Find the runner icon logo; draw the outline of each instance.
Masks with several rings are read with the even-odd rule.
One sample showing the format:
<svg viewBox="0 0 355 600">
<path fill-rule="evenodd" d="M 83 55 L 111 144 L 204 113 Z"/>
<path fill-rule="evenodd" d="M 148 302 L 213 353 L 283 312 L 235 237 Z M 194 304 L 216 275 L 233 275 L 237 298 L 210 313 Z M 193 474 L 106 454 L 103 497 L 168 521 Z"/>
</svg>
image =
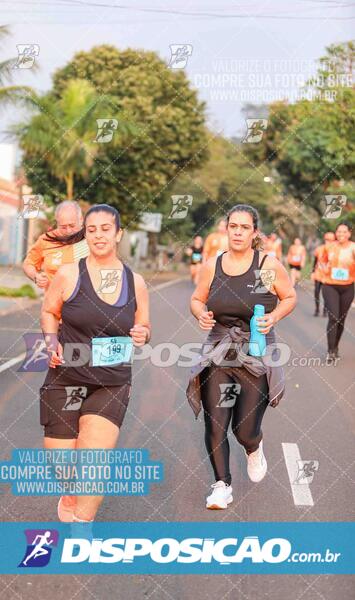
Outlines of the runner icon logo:
<svg viewBox="0 0 355 600">
<path fill-rule="evenodd" d="M 18 567 L 33 567 L 37 568 L 47 566 L 50 560 L 52 552 L 52 548 L 57 546 L 59 535 L 57 530 L 52 529 L 48 530 L 44 529 L 29 529 L 24 531 L 26 538 L 26 551 L 24 556 Z"/>
<path fill-rule="evenodd" d="M 80 409 L 83 401 L 87 395 L 87 387 L 79 387 L 65 386 L 67 397 L 65 404 L 62 410 L 73 411 Z"/>
<path fill-rule="evenodd" d="M 97 126 L 98 130 L 94 142 L 99 143 L 107 143 L 111 141 L 115 132 L 118 127 L 118 123 L 117 119 L 106 118 L 104 119 L 96 119 Z"/>
<path fill-rule="evenodd" d="M 226 408 L 232 408 L 235 404 L 238 394 L 240 393 L 241 385 L 237 383 L 219 384 L 220 390 L 220 400 L 216 406 Z"/>
<path fill-rule="evenodd" d="M 168 66 L 173 69 L 183 69 L 187 64 L 188 59 L 192 54 L 193 48 L 191 44 L 172 44 L 170 46 L 171 56 L 170 61 Z"/>
<path fill-rule="evenodd" d="M 18 218 L 22 217 L 28 219 L 37 218 L 39 214 L 40 209 L 44 206 L 44 197 L 40 194 L 32 195 L 34 194 L 24 194 L 22 197 L 23 203 L 23 207 L 22 212 L 19 213 Z"/>
<path fill-rule="evenodd" d="M 304 461 L 302 460 L 297 460 L 298 468 L 298 473 L 296 478 L 293 484 L 308 484 L 312 482 L 314 477 L 315 472 L 318 471 L 319 465 L 319 461 L 313 460 Z"/>
<path fill-rule="evenodd" d="M 265 119 L 260 119 L 254 118 L 252 119 L 246 119 L 247 133 L 245 137 L 242 141 L 245 143 L 257 143 L 261 141 L 265 130 L 266 130 L 268 121 Z"/>
<path fill-rule="evenodd" d="M 121 279 L 122 275 L 122 271 L 118 269 L 100 269 L 101 281 L 100 287 L 97 291 L 98 293 L 102 292 L 107 294 L 114 293 L 117 288 L 118 283 Z"/>
<path fill-rule="evenodd" d="M 182 219 L 186 217 L 188 212 L 189 207 L 192 205 L 193 197 L 192 195 L 171 195 L 173 205 L 170 213 L 168 219 Z"/>
<path fill-rule="evenodd" d="M 34 372 L 40 372 L 48 369 L 48 361 L 49 357 L 45 341 L 43 337 L 42 333 L 27 333 L 23 335 L 26 346 L 26 355 L 23 363 L 19 369 L 19 371 Z"/>
<path fill-rule="evenodd" d="M 17 62 L 13 65 L 13 69 L 29 69 L 33 66 L 35 62 L 35 58 L 39 55 L 40 49 L 39 44 L 20 44 L 16 45 L 18 53 Z"/>
<path fill-rule="evenodd" d="M 322 218 L 331 219 L 336 219 L 340 217 L 342 212 L 343 207 L 346 205 L 347 197 L 346 195 L 325 195 L 325 199 L 326 205 L 325 211 Z"/>
<path fill-rule="evenodd" d="M 275 280 L 276 276 L 275 270 L 271 269 L 256 269 L 254 271 L 255 277 L 255 281 L 253 289 L 252 288 L 251 293 L 260 293 L 258 294 L 266 293 L 271 290 L 272 285 Z"/>
</svg>

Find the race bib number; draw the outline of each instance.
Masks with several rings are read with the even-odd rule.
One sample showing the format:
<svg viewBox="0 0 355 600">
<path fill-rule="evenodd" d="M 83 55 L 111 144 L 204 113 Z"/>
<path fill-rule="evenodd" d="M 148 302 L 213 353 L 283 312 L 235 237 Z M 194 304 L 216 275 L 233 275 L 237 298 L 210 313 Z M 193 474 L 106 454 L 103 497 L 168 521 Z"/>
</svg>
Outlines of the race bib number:
<svg viewBox="0 0 355 600">
<path fill-rule="evenodd" d="M 331 275 L 332 279 L 337 280 L 343 281 L 349 279 L 349 270 L 345 268 L 332 268 L 331 273 Z"/>
<path fill-rule="evenodd" d="M 192 260 L 197 262 L 198 261 L 201 259 L 201 254 L 196 252 L 193 252 L 192 255 Z"/>
<path fill-rule="evenodd" d="M 112 366 L 131 361 L 133 342 L 131 338 L 127 336 L 117 337 L 92 338 L 92 366 Z"/>
<path fill-rule="evenodd" d="M 293 255 L 292 258 L 295 263 L 300 263 L 301 261 L 301 256 L 299 255 Z"/>
</svg>

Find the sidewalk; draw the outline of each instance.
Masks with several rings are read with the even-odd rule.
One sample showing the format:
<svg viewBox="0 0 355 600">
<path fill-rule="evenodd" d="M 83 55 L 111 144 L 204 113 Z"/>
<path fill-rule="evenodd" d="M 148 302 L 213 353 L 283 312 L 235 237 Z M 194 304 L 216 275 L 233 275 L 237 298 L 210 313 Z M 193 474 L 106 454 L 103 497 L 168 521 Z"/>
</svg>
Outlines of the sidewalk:
<svg viewBox="0 0 355 600">
<path fill-rule="evenodd" d="M 0 265 L 0 287 L 4 287 L 17 288 L 23 285 L 32 283 L 25 275 L 22 269 L 19 265 L 14 266 Z M 36 286 L 32 285 L 35 290 Z"/>
</svg>

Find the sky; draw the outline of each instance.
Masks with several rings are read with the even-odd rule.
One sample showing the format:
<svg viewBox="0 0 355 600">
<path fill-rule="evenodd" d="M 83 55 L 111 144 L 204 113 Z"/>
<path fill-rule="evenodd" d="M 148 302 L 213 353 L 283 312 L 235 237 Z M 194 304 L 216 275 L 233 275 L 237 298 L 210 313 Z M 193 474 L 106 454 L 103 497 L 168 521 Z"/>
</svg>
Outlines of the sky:
<svg viewBox="0 0 355 600">
<path fill-rule="evenodd" d="M 126 0 L 125 4 L 114 0 L 39 0 L 38 2 L 12 0 L 8 2 L 1 1 L 2 23 L 10 25 L 11 35 L 1 49 L 0 60 L 16 56 L 18 44 L 38 44 L 39 50 L 38 61 L 40 68 L 35 72 L 30 69 L 18 69 L 14 76 L 14 83 L 30 85 L 41 91 L 49 90 L 53 72 L 68 62 L 78 50 L 88 50 L 95 45 L 110 43 L 122 49 L 129 47 L 137 49 L 152 50 L 169 63 L 171 56 L 170 46 L 176 44 L 185 45 L 189 54 L 184 70 L 201 98 L 206 101 L 208 124 L 215 131 L 227 136 L 241 135 L 246 128 L 245 119 L 241 110 L 246 102 L 258 104 L 280 98 L 288 98 L 293 102 L 302 92 L 302 85 L 315 71 L 317 58 L 323 55 L 326 45 L 351 40 L 354 21 L 354 3 L 343 0 L 297 0 L 293 2 L 275 0 L 230 2 L 205 0 L 182 1 Z M 19 116 L 13 109 L 0 112 L 0 133 Z"/>
</svg>

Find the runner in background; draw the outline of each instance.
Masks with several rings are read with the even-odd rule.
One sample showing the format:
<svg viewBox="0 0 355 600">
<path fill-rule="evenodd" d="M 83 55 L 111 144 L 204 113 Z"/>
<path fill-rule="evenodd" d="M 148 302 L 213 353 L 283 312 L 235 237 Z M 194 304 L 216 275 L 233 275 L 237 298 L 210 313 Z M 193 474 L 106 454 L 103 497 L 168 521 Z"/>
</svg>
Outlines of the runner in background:
<svg viewBox="0 0 355 600">
<path fill-rule="evenodd" d="M 28 278 L 32 280 L 41 289 L 47 290 L 48 286 L 61 265 L 77 262 L 79 259 L 88 255 L 88 247 L 82 231 L 83 215 L 80 207 L 78 203 L 74 201 L 63 201 L 56 207 L 55 214 L 56 228 L 41 235 L 35 243 L 30 249 L 23 263 L 23 269 Z"/>
<path fill-rule="evenodd" d="M 205 241 L 203 252 L 203 262 L 207 262 L 207 260 L 213 257 L 218 256 L 224 252 L 228 250 L 228 241 L 227 228 L 225 219 L 220 219 L 217 224 L 216 231 L 208 235 Z"/>
<path fill-rule="evenodd" d="M 326 232 L 323 237 L 324 243 L 315 248 L 314 253 L 314 262 L 311 277 L 315 284 L 314 289 L 315 309 L 314 316 L 319 316 L 320 297 L 320 293 L 325 274 L 325 270 L 326 264 L 324 263 L 323 256 L 324 249 L 331 243 L 335 240 L 335 234 L 332 232 Z M 324 302 L 323 309 L 323 316 L 326 317 L 326 307 Z"/>
<path fill-rule="evenodd" d="M 290 277 L 294 288 L 300 279 L 301 269 L 304 268 L 306 260 L 306 249 L 299 237 L 295 238 L 293 243 L 290 247 L 288 251 L 287 257 L 287 261 L 290 269 Z"/>
<path fill-rule="evenodd" d="M 197 285 L 198 277 L 202 261 L 203 243 L 203 238 L 197 234 L 194 238 L 193 243 L 186 251 L 186 253 L 190 258 L 190 269 L 191 279 L 194 284 Z"/>
<path fill-rule="evenodd" d="M 271 256 L 278 258 L 282 263 L 282 242 L 281 238 L 278 237 L 276 233 L 272 232 L 269 236 L 266 237 L 265 242 L 265 249 L 266 253 L 270 256 Z"/>
<path fill-rule="evenodd" d="M 327 332 L 328 351 L 327 358 L 327 364 L 335 364 L 339 356 L 339 342 L 343 333 L 346 316 L 352 304 L 354 297 L 355 263 L 355 243 L 350 239 L 352 230 L 350 225 L 346 223 L 341 223 L 337 226 L 335 234 L 336 241 L 324 248 L 323 259 L 326 265 L 322 291 L 328 315 Z"/>
</svg>

